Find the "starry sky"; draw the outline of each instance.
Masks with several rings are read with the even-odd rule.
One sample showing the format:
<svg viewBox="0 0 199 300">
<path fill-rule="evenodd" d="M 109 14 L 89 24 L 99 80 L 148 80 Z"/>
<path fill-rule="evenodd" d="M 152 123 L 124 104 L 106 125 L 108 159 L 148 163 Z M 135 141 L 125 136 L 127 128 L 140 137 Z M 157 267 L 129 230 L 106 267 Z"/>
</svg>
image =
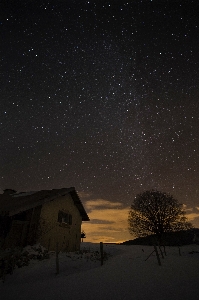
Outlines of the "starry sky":
<svg viewBox="0 0 199 300">
<path fill-rule="evenodd" d="M 199 4 L 197 0 L 182 1 L 174 0 L 94 0 L 86 1 L 80 0 L 28 1 L 5 1 L 1 3 L 0 90 L 0 189 L 12 188 L 18 191 L 27 191 L 75 186 L 91 220 L 89 224 L 83 224 L 87 235 L 87 241 L 113 241 L 129 239 L 127 220 L 129 208 L 136 194 L 149 189 L 156 189 L 170 193 L 186 206 L 189 217 L 199 227 L 199 203 L 198 199 L 199 179 L 199 54 Z"/>
</svg>

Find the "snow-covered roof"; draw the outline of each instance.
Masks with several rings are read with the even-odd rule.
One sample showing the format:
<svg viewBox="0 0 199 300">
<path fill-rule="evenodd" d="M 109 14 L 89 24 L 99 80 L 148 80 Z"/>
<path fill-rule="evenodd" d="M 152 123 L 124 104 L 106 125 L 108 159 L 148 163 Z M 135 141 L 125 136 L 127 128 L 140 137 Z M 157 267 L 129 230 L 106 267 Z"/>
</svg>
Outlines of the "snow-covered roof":
<svg viewBox="0 0 199 300">
<path fill-rule="evenodd" d="M 29 192 L 18 192 L 14 194 L 12 194 L 12 197 L 19 197 L 31 195 L 37 193 L 37 191 L 31 191 Z"/>
<path fill-rule="evenodd" d="M 12 216 L 32 208 L 42 205 L 47 202 L 52 201 L 57 198 L 61 196 L 63 196 L 67 194 L 70 194 L 72 198 L 82 217 L 83 222 L 84 221 L 89 221 L 89 218 L 77 193 L 74 187 L 57 189 L 47 190 L 35 191 L 27 192 L 23 192 L 11 194 L 1 194 L 0 197 L 0 215 L 5 215 Z"/>
</svg>

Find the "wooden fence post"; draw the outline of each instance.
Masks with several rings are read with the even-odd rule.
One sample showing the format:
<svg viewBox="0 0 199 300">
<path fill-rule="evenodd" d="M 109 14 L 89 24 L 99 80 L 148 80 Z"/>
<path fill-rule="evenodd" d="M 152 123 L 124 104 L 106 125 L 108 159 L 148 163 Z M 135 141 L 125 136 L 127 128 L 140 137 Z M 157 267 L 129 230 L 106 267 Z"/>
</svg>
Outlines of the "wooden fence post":
<svg viewBox="0 0 199 300">
<path fill-rule="evenodd" d="M 151 254 L 144 260 L 147 261 L 152 254 L 153 254 L 155 250 L 153 250 Z"/>
<path fill-rule="evenodd" d="M 157 257 L 158 263 L 161 267 L 161 263 L 159 255 L 157 248 L 157 247 L 158 246 L 154 245 L 155 252 Z"/>
<path fill-rule="evenodd" d="M 58 246 L 59 245 L 57 241 L 56 246 L 56 274 L 59 274 L 59 260 L 58 253 L 59 255 Z"/>
<path fill-rule="evenodd" d="M 162 258 L 164 259 L 163 251 L 162 250 L 160 245 L 159 248 Z"/>
<path fill-rule="evenodd" d="M 164 251 L 165 256 L 167 256 L 166 252 L 166 248 L 165 245 L 163 245 Z"/>
<path fill-rule="evenodd" d="M 103 242 L 100 242 L 100 247 L 101 261 L 101 267 L 103 264 L 103 255 L 104 257 L 103 252 Z"/>
</svg>

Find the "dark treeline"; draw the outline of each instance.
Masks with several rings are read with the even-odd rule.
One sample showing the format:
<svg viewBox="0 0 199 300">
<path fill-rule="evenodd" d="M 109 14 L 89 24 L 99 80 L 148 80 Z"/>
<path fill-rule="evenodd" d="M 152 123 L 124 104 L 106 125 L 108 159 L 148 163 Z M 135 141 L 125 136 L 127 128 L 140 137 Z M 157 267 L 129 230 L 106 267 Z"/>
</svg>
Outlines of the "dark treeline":
<svg viewBox="0 0 199 300">
<path fill-rule="evenodd" d="M 192 228 L 194 229 L 184 230 L 176 232 L 165 233 L 162 240 L 162 245 L 169 246 L 179 246 L 193 244 L 199 244 L 199 229 L 197 228 Z M 136 239 L 123 242 L 122 244 L 127 245 L 154 245 L 155 242 L 156 244 L 156 236 L 154 235 L 149 235 L 149 236 L 137 238 Z"/>
</svg>

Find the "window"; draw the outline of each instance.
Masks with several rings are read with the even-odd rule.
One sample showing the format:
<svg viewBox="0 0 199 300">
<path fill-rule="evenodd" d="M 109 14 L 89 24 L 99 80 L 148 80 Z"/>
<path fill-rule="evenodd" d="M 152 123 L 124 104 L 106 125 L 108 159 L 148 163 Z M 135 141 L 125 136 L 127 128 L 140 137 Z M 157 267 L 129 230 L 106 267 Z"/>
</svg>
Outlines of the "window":
<svg viewBox="0 0 199 300">
<path fill-rule="evenodd" d="M 60 223 L 69 224 L 67 225 L 72 225 L 72 215 L 64 212 L 63 211 L 59 211 L 58 216 L 58 222 Z"/>
</svg>

